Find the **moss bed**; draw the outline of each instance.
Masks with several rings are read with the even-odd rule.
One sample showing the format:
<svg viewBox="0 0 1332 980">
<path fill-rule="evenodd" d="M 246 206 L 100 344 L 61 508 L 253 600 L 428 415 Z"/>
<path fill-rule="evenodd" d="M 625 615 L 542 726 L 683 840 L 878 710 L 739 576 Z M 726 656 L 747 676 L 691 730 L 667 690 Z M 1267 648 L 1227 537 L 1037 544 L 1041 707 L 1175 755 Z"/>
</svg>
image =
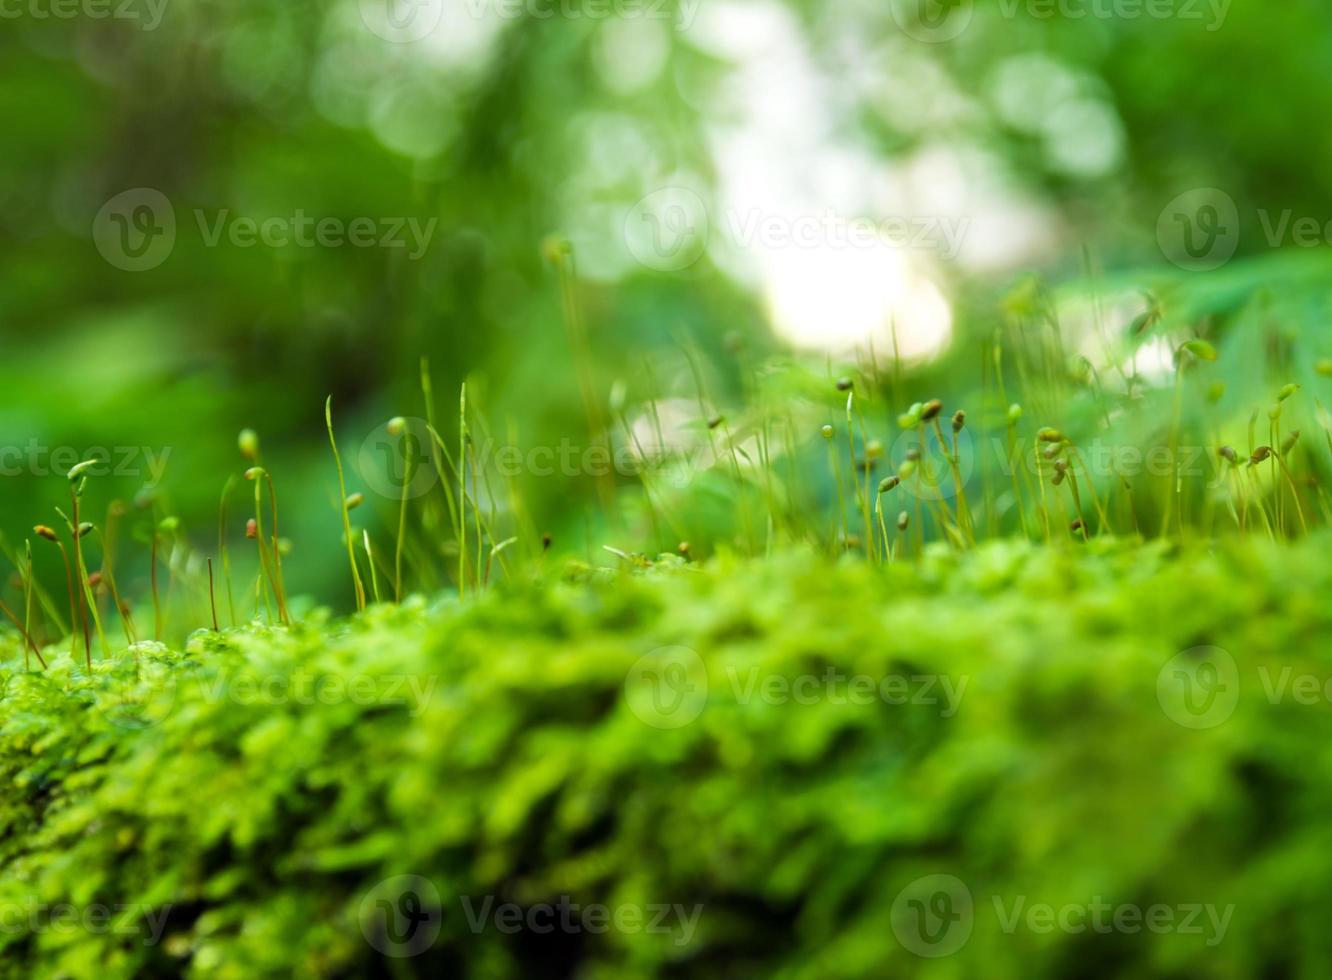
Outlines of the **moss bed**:
<svg viewBox="0 0 1332 980">
<path fill-rule="evenodd" d="M 19 645 L 9 642 L 0 715 L 0 971 L 9 976 L 156 976 L 774 977 L 1321 976 L 1332 957 L 1332 790 L 1332 563 L 1326 536 L 1297 546 L 1247 545 L 1214 550 L 1106 542 L 1058 550 L 999 543 L 884 569 L 792 552 L 760 562 L 671 563 L 619 574 L 573 569 L 562 579 L 494 590 L 476 601 L 418 599 L 341 622 L 312 611 L 297 628 L 197 632 L 180 651 L 145 643 L 85 670 L 67 651 L 48 650 L 49 670 L 24 672 Z"/>
</svg>

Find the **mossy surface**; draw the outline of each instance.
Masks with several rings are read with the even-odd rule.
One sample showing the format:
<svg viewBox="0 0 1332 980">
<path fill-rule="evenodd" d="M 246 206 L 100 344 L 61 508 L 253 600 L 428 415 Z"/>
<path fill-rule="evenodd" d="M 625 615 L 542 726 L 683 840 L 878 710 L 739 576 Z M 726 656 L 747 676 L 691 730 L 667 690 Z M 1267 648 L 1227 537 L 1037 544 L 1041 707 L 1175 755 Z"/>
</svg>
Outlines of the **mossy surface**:
<svg viewBox="0 0 1332 980">
<path fill-rule="evenodd" d="M 302 626 L 196 633 L 182 652 L 145 644 L 86 669 L 52 648 L 49 671 L 23 673 L 17 645 L 6 659 L 0 715 L 0 843 L 1 971 L 10 976 L 575 976 L 583 977 L 1184 976 L 1322 975 L 1332 951 L 1325 911 L 1332 899 L 1332 707 L 1321 686 L 1332 676 L 1332 565 L 1326 536 L 1295 546 L 1240 546 L 1214 551 L 1098 542 L 1061 550 L 1005 543 L 884 568 L 790 552 L 762 561 L 718 561 L 496 589 L 480 599 L 375 607 L 347 622 L 307 616 Z M 478 910 L 559 903 L 698 910 L 687 935 L 678 914 L 641 927 L 507 928 Z M 913 951 L 902 913 L 918 881 L 940 874 L 963 884 L 972 906 L 942 946 Z M 427 944 L 409 951 L 377 931 L 377 898 L 402 874 L 426 880 Z M 1033 907 L 1090 908 L 1174 909 L 1171 929 L 1132 928 L 1131 914 L 1109 929 L 1044 928 Z"/>
</svg>

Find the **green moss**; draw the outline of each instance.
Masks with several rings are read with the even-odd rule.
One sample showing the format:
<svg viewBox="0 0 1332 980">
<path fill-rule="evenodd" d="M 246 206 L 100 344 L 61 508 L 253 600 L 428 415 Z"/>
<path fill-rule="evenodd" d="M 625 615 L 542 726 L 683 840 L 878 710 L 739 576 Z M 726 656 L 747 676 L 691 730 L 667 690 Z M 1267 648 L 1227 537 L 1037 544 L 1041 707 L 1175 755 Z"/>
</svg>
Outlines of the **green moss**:
<svg viewBox="0 0 1332 980">
<path fill-rule="evenodd" d="M 1332 677 L 1329 542 L 1170 554 L 1166 547 L 1095 541 L 1083 549 L 984 544 L 975 554 L 931 553 L 919 566 L 870 567 L 791 552 L 758 562 L 673 566 L 607 579 L 580 575 L 462 602 L 376 606 L 350 621 L 196 634 L 182 652 L 145 644 L 91 673 L 53 649 L 48 672 L 0 671 L 0 972 L 15 976 L 356 975 L 386 964 L 375 901 L 396 898 L 400 875 L 420 875 L 439 893 L 440 913 L 419 956 L 393 961 L 402 976 L 1106 976 L 1316 974 L 1332 952 L 1322 910 L 1332 901 L 1332 848 L 1324 814 L 1332 802 L 1332 703 L 1295 679 Z M 498 929 L 493 910 L 504 902 L 530 908 L 562 897 L 612 911 L 660 905 L 699 909 L 688 938 L 675 912 L 663 916 L 667 928 L 543 933 Z M 938 958 L 918 956 L 902 938 L 912 881 L 949 874 L 964 884 L 973 902 L 965 943 Z M 1026 915 L 1037 906 L 1233 907 L 1221 936 L 1203 911 L 1187 930 L 1048 931 Z M 1219 664 L 1225 688 L 1212 708 L 1190 715 L 1177 688 L 1198 664 Z M 478 931 L 468 924 L 490 898 L 492 914 Z M 930 952 L 946 951 L 964 936 L 951 931 Z"/>
</svg>

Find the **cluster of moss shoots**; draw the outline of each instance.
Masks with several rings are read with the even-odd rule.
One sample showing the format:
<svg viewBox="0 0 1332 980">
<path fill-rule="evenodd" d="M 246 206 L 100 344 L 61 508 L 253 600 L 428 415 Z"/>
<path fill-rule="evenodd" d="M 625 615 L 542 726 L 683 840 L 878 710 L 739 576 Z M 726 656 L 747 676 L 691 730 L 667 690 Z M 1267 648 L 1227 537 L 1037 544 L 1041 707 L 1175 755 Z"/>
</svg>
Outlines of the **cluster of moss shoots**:
<svg viewBox="0 0 1332 980">
<path fill-rule="evenodd" d="M 858 555 L 878 565 L 920 556 L 927 546 L 972 550 L 980 539 L 1017 535 L 1054 545 L 1102 535 L 1209 536 L 1221 530 L 1214 496 L 1201 517 L 1185 513 L 1187 475 L 1178 469 L 1183 372 L 1218 359 L 1213 345 L 1195 337 L 1175 348 L 1174 412 L 1169 431 L 1172 473 L 1158 492 L 1160 526 L 1142 528 L 1134 503 L 1134 481 L 1115 471 L 1099 486 L 1076 442 L 1051 424 L 1023 433 L 1024 408 L 1005 396 L 1001 347 L 995 344 L 989 366 L 1000 411 L 987 404 L 987 434 L 1005 443 L 1014 465 L 1004 488 L 985 478 L 977 500 L 970 499 L 960 440 L 973 424 L 967 412 L 936 399 L 912 404 L 896 418 L 899 430 L 915 438 L 895 460 L 868 430 L 866 405 L 886 389 L 901 387 L 883 383 L 876 363 L 826 383 L 840 414 L 804 438 L 827 443 L 825 485 L 836 496 L 832 522 L 816 516 L 829 509 L 799 490 L 793 466 L 788 493 L 780 495 L 770 420 L 746 426 L 749 444 L 735 438 L 725 416 L 711 408 L 694 356 L 688 360 L 697 384 L 700 430 L 706 432 L 714 464 L 734 485 L 735 534 L 720 545 L 757 552 L 803 540 L 836 555 Z M 488 436 L 483 416 L 468 407 L 467 384 L 461 386 L 456 431 L 446 436 L 436 419 L 429 367 L 423 360 L 420 380 L 439 494 L 418 501 L 409 492 L 416 455 L 406 419 L 392 418 L 386 428 L 401 448 L 403 467 L 391 561 L 375 548 L 369 531 L 354 531 L 351 513 L 366 502 L 363 492 L 350 490 L 334 431 L 332 398 L 324 405 L 328 437 L 337 478 L 342 536 L 357 611 L 371 602 L 403 601 L 405 557 L 415 566 L 419 588 L 450 582 L 460 597 L 488 588 L 495 572 L 512 578 L 511 548 L 539 572 L 552 545 L 552 534 L 538 532 L 511 477 L 501 515 L 491 475 L 476 455 L 473 426 Z M 116 619 L 130 649 L 140 641 L 139 627 L 116 582 L 117 532 L 130 507 L 112 500 L 101 523 L 85 520 L 83 502 L 92 460 L 69 470 L 69 505 L 52 525 L 38 524 L 20 554 L 6 548 L 23 585 L 21 611 L 0 600 L 0 610 L 22 637 L 26 664 L 48 665 L 37 632 L 67 634 L 71 656 L 91 669 L 96 646 L 109 658 L 108 620 Z M 221 630 L 220 605 L 233 627 L 249 617 L 287 626 L 293 621 L 282 563 L 291 543 L 280 536 L 277 489 L 253 429 L 239 434 L 238 450 L 248 468 L 227 480 L 220 499 L 216 554 L 196 563 L 188 591 L 207 598 L 208 622 L 198 628 Z M 1275 539 L 1309 531 L 1311 520 L 1332 523 L 1332 499 L 1311 471 L 1297 479 L 1294 461 L 1301 433 L 1281 430 L 1283 407 L 1299 390 L 1290 383 L 1278 392 L 1268 412 L 1268 440 L 1256 440 L 1257 412 L 1253 413 L 1247 450 L 1219 444 L 1215 456 L 1228 471 L 1221 509 L 1240 536 L 1259 533 Z M 572 286 L 571 253 L 556 254 L 567 284 L 566 316 L 587 414 L 589 439 L 609 447 L 614 426 L 643 454 L 625 414 L 623 389 L 614 389 L 607 410 L 596 392 Z M 147 540 L 155 641 L 165 637 L 165 605 L 184 570 L 161 557 L 186 547 L 178 517 L 164 512 L 162 499 L 149 493 L 136 502 L 152 516 Z M 606 551 L 634 566 L 651 565 L 664 539 L 675 543 L 673 561 L 690 560 L 696 552 L 682 531 L 688 516 L 672 515 L 649 466 L 637 476 L 655 544 L 642 552 L 603 545 Z M 248 592 L 254 615 L 239 615 L 230 554 L 228 518 L 235 489 L 246 481 L 254 487 L 252 516 L 246 517 L 245 536 L 254 546 L 257 571 Z M 57 547 L 64 563 L 66 611 L 39 582 L 33 571 L 33 538 Z M 451 555 L 452 568 L 419 574 L 432 556 Z M 604 508 L 613 510 L 614 481 L 596 484 Z M 934 472 L 922 455 L 936 448 L 947 466 Z M 93 570 L 84 551 L 89 538 L 97 543 L 100 563 Z M 417 547 L 422 535 L 445 539 L 443 546 Z M 660 436 L 655 401 L 644 406 Z M 794 457 L 794 441 L 787 433 L 787 457 Z M 1319 374 L 1332 374 L 1332 365 L 1318 365 Z"/>
</svg>

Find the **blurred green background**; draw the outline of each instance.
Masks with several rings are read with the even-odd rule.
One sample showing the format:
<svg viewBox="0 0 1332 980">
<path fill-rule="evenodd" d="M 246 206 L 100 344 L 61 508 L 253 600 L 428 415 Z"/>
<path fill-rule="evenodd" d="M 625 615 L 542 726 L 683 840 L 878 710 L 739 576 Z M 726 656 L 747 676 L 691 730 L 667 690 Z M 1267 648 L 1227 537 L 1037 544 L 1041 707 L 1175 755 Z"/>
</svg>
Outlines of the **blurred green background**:
<svg viewBox="0 0 1332 980">
<path fill-rule="evenodd" d="M 235 434 L 254 426 L 282 500 L 290 590 L 345 604 L 349 596 L 322 405 L 330 393 L 351 484 L 370 498 L 357 517 L 377 534 L 393 526 L 395 507 L 357 467 L 391 415 L 424 416 L 417 365 L 430 358 L 440 414 L 447 419 L 464 377 L 492 430 L 526 446 L 586 443 L 585 411 L 562 295 L 558 240 L 573 243 L 572 277 L 594 398 L 690 406 L 698 394 L 683 352 L 693 351 L 716 409 L 783 393 L 765 367 L 794 348 L 813 372 L 874 337 L 881 355 L 892 324 L 904 349 L 906 397 L 958 394 L 974 381 L 980 349 L 1033 272 L 1052 287 L 1070 327 L 1093 300 L 1114 337 L 1154 302 L 1216 337 L 1249 329 L 1228 372 L 1241 413 L 1268 383 L 1264 356 L 1282 377 L 1299 369 L 1281 337 L 1297 335 L 1315 357 L 1327 315 L 1326 225 L 1332 214 L 1328 159 L 1332 8 L 1316 0 L 1168 4 L 1169 17 L 1132 3 L 774 2 L 370 2 L 115 0 L 109 5 L 23 0 L 3 8 L 0 102 L 0 443 L 9 453 L 0 487 L 0 529 L 12 545 L 67 498 L 51 449 L 133 448 L 124 472 L 89 484 L 90 510 L 133 498 L 152 478 L 141 446 L 168 463 L 158 491 L 200 550 L 215 540 L 218 498 L 227 476 L 243 469 Z M 596 479 L 557 475 L 523 481 L 529 528 L 586 544 Z M 290 230 L 302 217 L 374 229 L 373 244 L 248 243 L 243 218 Z M 1221 190 L 1186 213 L 1221 251 L 1181 258 L 1172 201 L 1201 187 Z M 892 220 L 910 233 L 904 246 L 839 245 L 836 229 Z M 1317 234 L 1272 233 L 1284 212 L 1316 220 Z M 136 557 L 121 572 L 123 592 L 141 592 L 148 566 Z M 173 241 L 162 230 L 162 199 L 175 219 Z"/>
</svg>

